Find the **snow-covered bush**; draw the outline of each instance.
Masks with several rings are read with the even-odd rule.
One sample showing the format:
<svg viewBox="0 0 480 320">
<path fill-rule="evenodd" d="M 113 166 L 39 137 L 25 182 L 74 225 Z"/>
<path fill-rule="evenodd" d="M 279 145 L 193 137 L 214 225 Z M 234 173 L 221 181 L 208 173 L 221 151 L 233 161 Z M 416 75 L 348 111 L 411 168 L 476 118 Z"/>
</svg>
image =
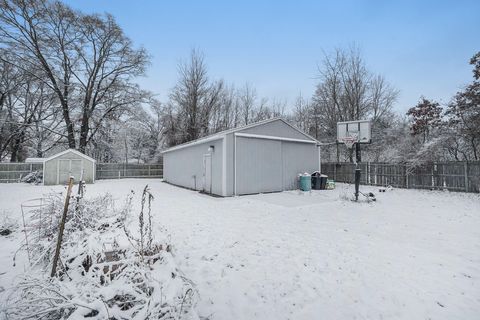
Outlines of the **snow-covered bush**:
<svg viewBox="0 0 480 320">
<path fill-rule="evenodd" d="M 2 211 L 0 214 L 0 235 L 5 236 L 9 235 L 11 233 L 18 228 L 18 224 L 17 221 L 12 218 L 11 219 L 10 213 L 6 211 Z"/>
<path fill-rule="evenodd" d="M 153 197 L 145 186 L 141 201 L 141 208 L 136 217 L 139 223 L 137 229 L 131 229 L 134 195 L 133 191 L 128 197 L 125 206 L 120 210 L 115 209 L 113 198 L 108 194 L 88 200 L 81 197 L 73 197 L 69 207 L 56 277 L 49 277 L 52 264 L 52 258 L 57 239 L 58 227 L 63 209 L 63 199 L 57 195 L 50 195 L 47 204 L 36 210 L 29 221 L 34 227 L 27 232 L 32 240 L 30 247 L 32 269 L 18 280 L 8 299 L 5 314 L 8 319 L 76 319 L 85 317 L 95 319 L 198 319 L 193 309 L 196 296 L 194 285 L 176 267 L 169 243 L 155 241 L 154 237 L 151 208 Z"/>
</svg>

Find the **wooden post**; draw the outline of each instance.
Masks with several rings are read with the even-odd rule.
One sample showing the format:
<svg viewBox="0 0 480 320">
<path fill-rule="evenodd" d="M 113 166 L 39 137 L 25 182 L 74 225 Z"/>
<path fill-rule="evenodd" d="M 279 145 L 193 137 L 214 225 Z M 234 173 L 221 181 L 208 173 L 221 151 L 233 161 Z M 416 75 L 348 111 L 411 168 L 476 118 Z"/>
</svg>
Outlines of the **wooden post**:
<svg viewBox="0 0 480 320">
<path fill-rule="evenodd" d="M 367 173 L 367 184 L 370 185 L 370 161 L 368 161 L 367 164 L 367 171 L 366 169 Z"/>
<path fill-rule="evenodd" d="M 68 210 L 71 193 L 73 184 L 73 177 L 70 177 L 65 202 L 63 213 L 59 226 L 59 230 L 57 240 L 56 248 L 52 266 L 51 277 L 54 277 L 56 273 L 56 270 L 59 258 L 61 245 L 63 237 L 64 230 L 66 218 Z"/>
<path fill-rule="evenodd" d="M 469 192 L 469 188 L 468 173 L 468 163 L 466 160 L 464 163 L 464 171 L 465 187 L 465 192 Z"/>
</svg>

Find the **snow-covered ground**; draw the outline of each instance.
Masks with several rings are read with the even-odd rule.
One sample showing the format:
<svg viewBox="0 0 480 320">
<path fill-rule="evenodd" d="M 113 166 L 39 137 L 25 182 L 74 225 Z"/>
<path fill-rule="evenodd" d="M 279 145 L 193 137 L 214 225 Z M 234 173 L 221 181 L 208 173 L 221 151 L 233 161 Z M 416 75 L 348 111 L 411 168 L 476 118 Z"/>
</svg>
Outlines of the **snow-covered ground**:
<svg viewBox="0 0 480 320">
<path fill-rule="evenodd" d="M 196 285 L 200 296 L 196 309 L 201 318 L 222 319 L 480 319 L 480 195 L 456 193 L 397 189 L 384 193 L 377 193 L 375 187 L 362 187 L 362 191 L 374 191 L 378 201 L 370 203 L 354 203 L 347 200 L 354 187 L 346 185 L 337 185 L 337 190 L 302 193 L 297 191 L 227 198 L 215 198 L 169 185 L 157 180 L 132 179 L 128 180 L 104 180 L 87 186 L 87 198 L 109 191 L 120 207 L 131 188 L 140 194 L 145 184 L 149 184 L 155 197 L 154 206 L 155 223 L 165 226 L 171 237 L 177 264 Z M 0 214 L 7 213 L 21 224 L 20 203 L 52 191 L 61 192 L 65 189 L 60 186 L 51 187 L 20 184 L 0 184 Z M 15 267 L 12 258 L 23 236 L 19 229 L 8 237 L 0 236 L 0 299 L 5 300 L 5 289 L 11 286 L 14 276 L 26 269 L 25 252 L 18 253 Z"/>
</svg>

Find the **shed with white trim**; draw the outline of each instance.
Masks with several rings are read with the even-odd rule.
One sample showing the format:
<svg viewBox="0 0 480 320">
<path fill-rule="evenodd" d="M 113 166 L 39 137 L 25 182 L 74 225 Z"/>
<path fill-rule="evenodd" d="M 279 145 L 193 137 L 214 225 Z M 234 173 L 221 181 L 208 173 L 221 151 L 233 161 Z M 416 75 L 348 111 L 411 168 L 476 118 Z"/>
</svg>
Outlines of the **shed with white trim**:
<svg viewBox="0 0 480 320">
<path fill-rule="evenodd" d="M 274 118 L 242 127 L 224 131 L 193 141 L 175 146 L 163 151 L 164 175 L 164 181 L 180 186 L 221 196 L 228 196 L 297 189 L 297 178 L 299 173 L 318 171 L 320 158 L 317 140 L 280 118 Z"/>
<path fill-rule="evenodd" d="M 47 158 L 32 158 L 26 159 L 26 163 L 43 163 L 43 185 L 49 185 L 66 184 L 70 176 L 74 176 L 74 183 L 82 180 L 86 183 L 93 183 L 95 180 L 95 176 L 96 160 L 74 149 L 69 149 Z"/>
</svg>

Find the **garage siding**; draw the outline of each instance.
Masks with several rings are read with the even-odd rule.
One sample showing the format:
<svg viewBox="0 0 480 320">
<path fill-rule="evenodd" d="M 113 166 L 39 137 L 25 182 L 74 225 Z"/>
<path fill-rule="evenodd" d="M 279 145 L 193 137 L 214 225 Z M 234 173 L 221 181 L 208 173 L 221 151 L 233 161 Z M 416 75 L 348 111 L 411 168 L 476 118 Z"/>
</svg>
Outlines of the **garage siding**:
<svg viewBox="0 0 480 320">
<path fill-rule="evenodd" d="M 212 155 L 212 193 L 218 195 L 222 195 L 222 144 L 222 139 L 210 141 L 200 144 L 189 146 L 189 147 L 171 151 L 163 154 L 164 176 L 164 181 L 177 185 L 200 191 L 203 190 L 203 176 L 204 172 L 203 163 L 203 156 L 208 153 L 209 146 L 214 146 L 214 151 Z"/>
<path fill-rule="evenodd" d="M 284 190 L 293 190 L 298 188 L 297 179 L 298 174 L 306 172 L 311 173 L 318 170 L 318 150 L 315 144 L 301 143 L 290 142 L 282 141 L 283 176 L 283 186 Z"/>
</svg>

